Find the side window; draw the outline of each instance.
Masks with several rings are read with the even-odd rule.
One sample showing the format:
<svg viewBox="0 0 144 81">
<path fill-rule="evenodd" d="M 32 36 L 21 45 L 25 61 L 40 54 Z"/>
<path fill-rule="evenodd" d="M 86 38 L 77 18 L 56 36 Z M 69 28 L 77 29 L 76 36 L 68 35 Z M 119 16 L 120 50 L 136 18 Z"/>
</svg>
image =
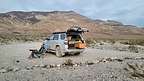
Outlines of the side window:
<svg viewBox="0 0 144 81">
<path fill-rule="evenodd" d="M 64 40 L 65 38 L 65 34 L 61 34 L 60 36 L 61 40 Z"/>
<path fill-rule="evenodd" d="M 54 34 L 53 40 L 58 40 L 59 38 L 59 34 Z"/>
<path fill-rule="evenodd" d="M 53 35 L 52 35 L 48 37 L 50 40 L 53 40 Z"/>
</svg>

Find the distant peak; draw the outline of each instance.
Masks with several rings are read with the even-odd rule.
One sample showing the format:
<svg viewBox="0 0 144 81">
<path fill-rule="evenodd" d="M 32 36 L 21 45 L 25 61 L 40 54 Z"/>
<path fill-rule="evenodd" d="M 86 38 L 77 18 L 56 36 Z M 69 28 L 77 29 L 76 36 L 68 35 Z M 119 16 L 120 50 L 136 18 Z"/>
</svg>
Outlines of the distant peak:
<svg viewBox="0 0 144 81">
<path fill-rule="evenodd" d="M 77 13 L 74 11 L 50 11 L 52 12 L 47 12 L 50 13 Z"/>
<path fill-rule="evenodd" d="M 11 12 L 6 12 L 9 13 L 24 13 L 24 11 L 9 11 Z"/>
<path fill-rule="evenodd" d="M 11 11 L 6 13 L 77 13 L 74 11 L 48 11 L 50 12 L 42 11 L 27 11 L 29 12 L 23 11 Z"/>
</svg>

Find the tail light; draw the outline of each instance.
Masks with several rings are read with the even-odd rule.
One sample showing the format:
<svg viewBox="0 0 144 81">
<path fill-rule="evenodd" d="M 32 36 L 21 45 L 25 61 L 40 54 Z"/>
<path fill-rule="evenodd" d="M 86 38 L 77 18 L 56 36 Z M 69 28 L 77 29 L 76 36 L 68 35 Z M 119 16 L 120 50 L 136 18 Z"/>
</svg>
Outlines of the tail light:
<svg viewBox="0 0 144 81">
<path fill-rule="evenodd" d="M 64 44 L 67 45 L 68 43 L 67 39 L 66 41 L 65 39 Z"/>
</svg>

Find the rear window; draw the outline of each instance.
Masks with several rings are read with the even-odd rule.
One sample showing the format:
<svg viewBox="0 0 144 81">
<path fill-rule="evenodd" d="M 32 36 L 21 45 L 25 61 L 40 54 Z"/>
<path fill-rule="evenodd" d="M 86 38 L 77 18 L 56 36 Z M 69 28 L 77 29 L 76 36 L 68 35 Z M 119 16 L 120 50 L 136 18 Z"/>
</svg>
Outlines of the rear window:
<svg viewBox="0 0 144 81">
<path fill-rule="evenodd" d="M 71 36 L 70 40 L 73 41 L 77 41 L 82 40 L 81 36 L 79 35 L 69 35 L 70 38 Z"/>
<path fill-rule="evenodd" d="M 61 34 L 60 36 L 61 40 L 64 40 L 65 38 L 65 34 Z"/>
</svg>

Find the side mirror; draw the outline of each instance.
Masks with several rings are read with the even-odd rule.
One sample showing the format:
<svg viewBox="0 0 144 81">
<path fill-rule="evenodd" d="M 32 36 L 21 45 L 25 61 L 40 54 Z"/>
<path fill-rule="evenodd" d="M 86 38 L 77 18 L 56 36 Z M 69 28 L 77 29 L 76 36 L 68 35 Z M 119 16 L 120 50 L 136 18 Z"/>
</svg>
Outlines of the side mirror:
<svg viewBox="0 0 144 81">
<path fill-rule="evenodd" d="M 50 38 L 46 38 L 45 40 L 50 40 Z"/>
</svg>

